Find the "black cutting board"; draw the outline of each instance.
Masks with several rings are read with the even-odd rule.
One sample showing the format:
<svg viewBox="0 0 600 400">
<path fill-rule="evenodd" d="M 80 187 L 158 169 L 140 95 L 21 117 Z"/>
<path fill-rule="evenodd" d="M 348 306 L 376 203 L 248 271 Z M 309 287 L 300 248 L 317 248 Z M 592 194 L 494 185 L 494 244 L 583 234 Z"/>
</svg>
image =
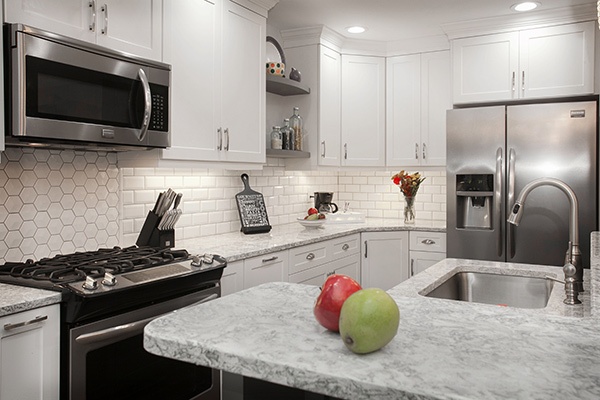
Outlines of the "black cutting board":
<svg viewBox="0 0 600 400">
<path fill-rule="evenodd" d="M 271 229 L 263 196 L 261 193 L 255 191 L 250 188 L 248 175 L 244 173 L 240 176 L 244 185 L 244 190 L 235 195 L 240 218 L 241 226 L 241 231 L 246 234 L 269 232 Z"/>
</svg>

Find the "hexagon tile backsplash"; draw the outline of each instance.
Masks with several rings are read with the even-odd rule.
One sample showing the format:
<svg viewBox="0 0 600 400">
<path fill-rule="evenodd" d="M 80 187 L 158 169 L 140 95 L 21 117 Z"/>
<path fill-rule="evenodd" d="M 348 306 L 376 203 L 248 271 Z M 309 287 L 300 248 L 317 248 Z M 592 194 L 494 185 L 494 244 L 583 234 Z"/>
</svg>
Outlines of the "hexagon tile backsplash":
<svg viewBox="0 0 600 400">
<path fill-rule="evenodd" d="M 115 153 L 33 149 L 27 148 L 7 148 L 2 155 L 0 165 L 0 264 L 9 261 L 20 261 L 30 258 L 35 259 L 80 251 L 95 250 L 100 247 L 111 247 L 119 244 L 119 175 Z"/>
</svg>

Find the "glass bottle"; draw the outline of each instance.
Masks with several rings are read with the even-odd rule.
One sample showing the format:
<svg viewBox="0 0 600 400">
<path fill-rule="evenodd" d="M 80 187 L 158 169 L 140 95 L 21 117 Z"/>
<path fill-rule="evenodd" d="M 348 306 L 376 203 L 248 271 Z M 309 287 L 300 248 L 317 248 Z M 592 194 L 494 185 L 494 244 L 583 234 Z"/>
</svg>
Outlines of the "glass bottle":
<svg viewBox="0 0 600 400">
<path fill-rule="evenodd" d="M 303 123 L 302 119 L 299 114 L 299 107 L 294 107 L 293 116 L 290 117 L 290 125 L 294 133 L 294 150 L 302 150 L 303 127 Z"/>
<path fill-rule="evenodd" d="M 282 139 L 283 143 L 282 144 L 282 148 L 286 150 L 294 150 L 294 138 L 293 131 L 290 126 L 289 119 L 287 118 L 285 119 L 284 120 L 284 125 L 281 129 Z"/>
<path fill-rule="evenodd" d="M 271 148 L 274 149 L 282 149 L 282 135 L 279 126 L 274 126 L 272 131 L 271 134 Z"/>
</svg>

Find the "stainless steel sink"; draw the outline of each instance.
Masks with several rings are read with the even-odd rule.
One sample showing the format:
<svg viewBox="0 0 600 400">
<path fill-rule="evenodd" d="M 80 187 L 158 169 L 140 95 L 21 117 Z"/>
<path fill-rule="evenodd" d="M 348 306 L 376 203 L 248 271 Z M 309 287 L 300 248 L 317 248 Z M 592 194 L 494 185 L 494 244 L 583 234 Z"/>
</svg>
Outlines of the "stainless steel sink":
<svg viewBox="0 0 600 400">
<path fill-rule="evenodd" d="M 545 308 L 551 295 L 554 282 L 549 279 L 539 277 L 535 277 L 474 272 L 458 272 L 449 278 L 440 285 L 423 296 L 445 299 L 479 303 L 492 304 L 521 308 Z"/>
</svg>

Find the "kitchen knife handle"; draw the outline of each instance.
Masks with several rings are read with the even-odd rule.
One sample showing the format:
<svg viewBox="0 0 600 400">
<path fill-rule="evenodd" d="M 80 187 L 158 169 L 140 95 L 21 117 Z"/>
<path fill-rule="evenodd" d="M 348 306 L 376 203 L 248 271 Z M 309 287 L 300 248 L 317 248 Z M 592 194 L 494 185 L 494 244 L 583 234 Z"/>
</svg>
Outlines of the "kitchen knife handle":
<svg viewBox="0 0 600 400">
<path fill-rule="evenodd" d="M 502 228 L 504 224 L 502 220 L 502 199 L 503 177 L 503 149 L 499 147 L 496 153 L 495 189 L 494 194 L 494 223 L 497 231 L 496 242 L 497 256 L 502 258 L 503 250 L 503 240 L 504 236 Z"/>
<path fill-rule="evenodd" d="M 96 0 L 91 0 L 93 1 L 89 1 L 88 5 L 90 9 L 91 22 L 89 26 L 89 30 L 92 32 L 96 32 Z"/>
</svg>

